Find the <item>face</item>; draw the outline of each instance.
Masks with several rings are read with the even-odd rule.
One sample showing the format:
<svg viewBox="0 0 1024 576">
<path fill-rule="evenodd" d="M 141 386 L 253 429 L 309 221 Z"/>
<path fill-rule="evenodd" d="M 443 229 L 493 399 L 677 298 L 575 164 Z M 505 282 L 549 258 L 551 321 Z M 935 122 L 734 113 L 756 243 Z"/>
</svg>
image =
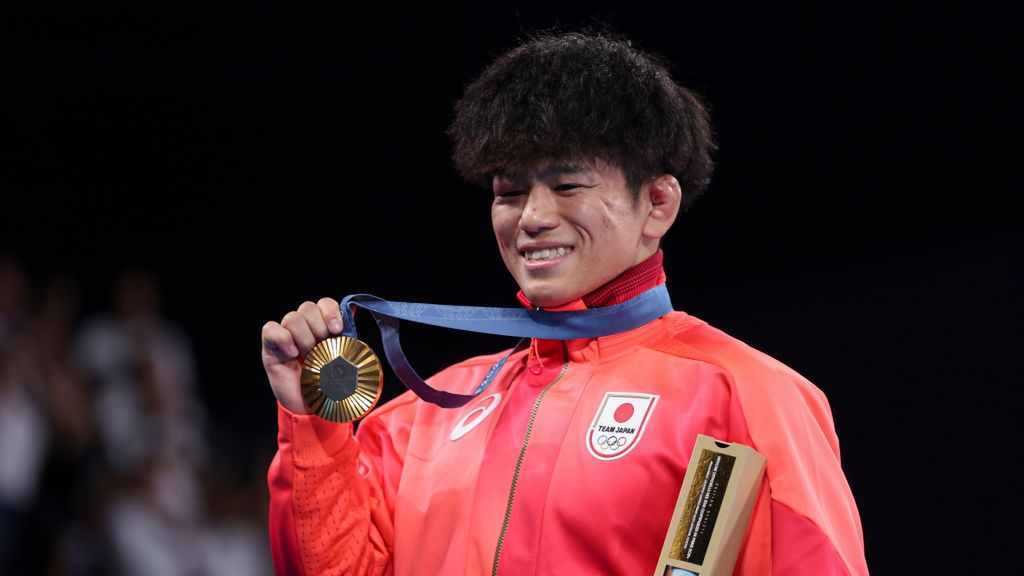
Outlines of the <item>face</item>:
<svg viewBox="0 0 1024 576">
<path fill-rule="evenodd" d="M 653 254 L 657 249 L 657 238 L 649 238 L 644 231 L 651 205 L 645 182 L 639 198 L 635 202 L 620 168 L 603 163 L 573 165 L 550 163 L 505 176 L 495 176 L 492 185 L 495 196 L 492 206 L 492 224 L 504 262 L 526 296 L 535 306 L 548 307 L 561 305 L 587 294 Z"/>
</svg>

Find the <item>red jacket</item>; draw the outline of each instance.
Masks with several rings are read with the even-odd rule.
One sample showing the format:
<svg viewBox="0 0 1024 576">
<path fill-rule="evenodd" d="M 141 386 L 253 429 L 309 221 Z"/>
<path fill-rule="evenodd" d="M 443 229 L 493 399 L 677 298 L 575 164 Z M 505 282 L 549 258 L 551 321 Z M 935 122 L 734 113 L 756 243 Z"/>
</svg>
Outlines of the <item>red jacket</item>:
<svg viewBox="0 0 1024 576">
<path fill-rule="evenodd" d="M 680 311 L 639 328 L 609 337 L 564 341 L 534 340 L 529 350 L 515 354 L 481 397 L 458 409 L 444 409 L 422 402 L 409 391 L 376 410 L 363 421 L 354 437 L 350 424 L 334 424 L 279 408 L 279 451 L 269 471 L 271 542 L 277 574 L 603 574 L 652 575 L 698 433 L 750 445 L 767 458 L 766 474 L 735 575 L 867 574 L 859 515 L 840 466 L 839 449 L 827 400 L 817 388 L 782 364 Z M 429 379 L 435 388 L 470 394 L 501 354 L 462 361 Z M 664 280 L 658 253 L 654 275 L 627 272 L 603 292 L 606 306 Z"/>
</svg>

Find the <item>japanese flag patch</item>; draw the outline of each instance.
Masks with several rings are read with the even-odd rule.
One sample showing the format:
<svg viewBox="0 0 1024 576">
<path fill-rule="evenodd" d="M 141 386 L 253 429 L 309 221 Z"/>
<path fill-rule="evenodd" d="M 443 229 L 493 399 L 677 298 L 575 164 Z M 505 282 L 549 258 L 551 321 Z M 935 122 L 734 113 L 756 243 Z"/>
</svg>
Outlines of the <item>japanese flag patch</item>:
<svg viewBox="0 0 1024 576">
<path fill-rule="evenodd" d="M 604 460 L 618 459 L 631 451 L 639 441 L 659 399 L 658 395 L 627 392 L 607 392 L 598 409 L 587 435 L 586 442 L 588 450 L 594 457 Z"/>
</svg>

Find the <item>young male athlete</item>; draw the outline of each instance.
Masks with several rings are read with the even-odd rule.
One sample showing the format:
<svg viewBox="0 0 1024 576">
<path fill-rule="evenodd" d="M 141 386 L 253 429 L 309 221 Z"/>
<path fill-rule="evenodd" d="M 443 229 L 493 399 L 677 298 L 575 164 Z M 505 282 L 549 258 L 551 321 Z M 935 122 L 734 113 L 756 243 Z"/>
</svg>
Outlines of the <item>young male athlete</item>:
<svg viewBox="0 0 1024 576">
<path fill-rule="evenodd" d="M 324 297 L 263 326 L 262 359 L 279 405 L 279 451 L 270 468 L 270 526 L 275 567 L 280 574 L 653 574 L 697 434 L 750 445 L 768 460 L 735 575 L 867 574 L 859 515 L 842 470 L 829 405 L 821 392 L 791 369 L 681 311 L 610 336 L 562 340 L 532 339 L 527 349 L 514 353 L 482 394 L 461 408 L 447 409 L 423 402 L 410 391 L 375 410 L 358 426 L 330 423 L 308 413 L 298 386 L 302 358 L 318 341 L 342 331 L 338 302 Z M 662 63 L 623 40 L 602 35 L 540 34 L 502 55 L 464 92 L 450 130 L 458 172 L 494 191 L 491 219 L 501 256 L 519 285 L 521 304 L 557 312 L 619 305 L 666 282 L 659 243 L 681 211 L 703 190 L 710 176 L 712 140 L 706 111 L 696 96 L 673 81 Z M 437 389 L 471 394 L 501 354 L 470 359 L 445 369 L 428 381 Z"/>
</svg>

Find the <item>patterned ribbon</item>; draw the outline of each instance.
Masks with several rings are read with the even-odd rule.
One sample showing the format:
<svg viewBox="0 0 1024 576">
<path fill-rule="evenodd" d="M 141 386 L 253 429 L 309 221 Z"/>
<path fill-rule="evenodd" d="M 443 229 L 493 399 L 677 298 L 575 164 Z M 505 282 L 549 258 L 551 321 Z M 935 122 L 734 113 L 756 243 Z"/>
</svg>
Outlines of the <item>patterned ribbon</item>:
<svg viewBox="0 0 1024 576">
<path fill-rule="evenodd" d="M 340 304 L 344 322 L 343 335 L 358 339 L 354 318 L 355 308 L 362 308 L 370 312 L 380 329 L 386 358 L 399 379 L 423 400 L 447 408 L 463 406 L 486 389 L 509 357 L 526 346 L 526 338 L 559 339 L 593 338 L 627 331 L 646 324 L 673 311 L 668 291 L 663 283 L 633 298 L 613 306 L 574 311 L 554 312 L 537 309 L 460 306 L 389 301 L 367 294 L 347 295 Z M 520 342 L 503 358 L 494 364 L 473 394 L 458 394 L 437 390 L 427 384 L 413 369 L 402 350 L 399 338 L 399 320 L 480 333 L 521 337 Z"/>
</svg>

